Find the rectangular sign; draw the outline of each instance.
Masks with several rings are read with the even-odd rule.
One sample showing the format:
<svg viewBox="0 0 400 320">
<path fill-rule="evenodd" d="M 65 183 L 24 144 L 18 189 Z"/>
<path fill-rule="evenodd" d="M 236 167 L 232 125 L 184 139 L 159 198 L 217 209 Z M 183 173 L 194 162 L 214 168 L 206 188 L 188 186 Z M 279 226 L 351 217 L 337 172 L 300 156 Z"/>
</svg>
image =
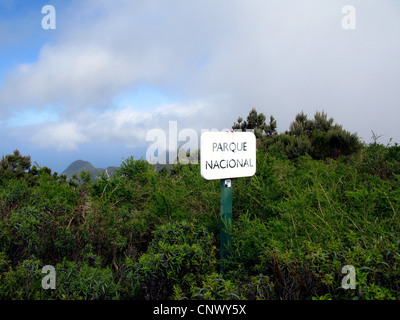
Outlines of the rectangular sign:
<svg viewBox="0 0 400 320">
<path fill-rule="evenodd" d="M 204 179 L 210 180 L 236 178 L 243 177 L 248 177 L 254 175 L 256 171 L 256 138 L 253 132 L 206 132 L 201 135 L 200 148 L 200 153 L 201 175 Z"/>
</svg>

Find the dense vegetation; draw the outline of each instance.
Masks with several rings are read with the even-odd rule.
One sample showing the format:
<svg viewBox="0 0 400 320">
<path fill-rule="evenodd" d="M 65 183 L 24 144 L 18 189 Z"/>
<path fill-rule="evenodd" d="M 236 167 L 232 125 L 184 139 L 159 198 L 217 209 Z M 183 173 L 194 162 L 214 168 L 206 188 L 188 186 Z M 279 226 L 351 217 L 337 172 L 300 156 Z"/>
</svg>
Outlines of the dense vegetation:
<svg viewBox="0 0 400 320">
<path fill-rule="evenodd" d="M 233 179 L 233 212 L 232 251 L 223 276 L 219 272 L 220 182 L 201 179 L 198 164 L 174 165 L 170 171 L 164 169 L 158 172 L 144 160 L 126 159 L 111 179 L 103 175 L 93 183 L 89 174 L 81 173 L 79 184 L 38 165 L 32 166 L 30 157 L 20 155 L 18 151 L 3 157 L 0 163 L 0 299 L 396 299 L 400 298 L 400 236 L 400 145 L 381 145 L 377 140 L 367 145 L 319 112 L 311 121 L 303 114 L 297 115 L 288 132 L 276 134 L 276 121 L 271 117 L 269 125 L 265 124 L 265 116 L 252 109 L 247 120 L 234 124 L 235 129 L 254 129 L 258 139 L 257 172 L 252 178 Z M 45 275 L 41 271 L 44 265 L 54 265 L 56 272 L 56 290 L 43 290 L 41 281 Z M 356 271 L 356 289 L 342 289 L 342 267 L 352 264 Z"/>
</svg>

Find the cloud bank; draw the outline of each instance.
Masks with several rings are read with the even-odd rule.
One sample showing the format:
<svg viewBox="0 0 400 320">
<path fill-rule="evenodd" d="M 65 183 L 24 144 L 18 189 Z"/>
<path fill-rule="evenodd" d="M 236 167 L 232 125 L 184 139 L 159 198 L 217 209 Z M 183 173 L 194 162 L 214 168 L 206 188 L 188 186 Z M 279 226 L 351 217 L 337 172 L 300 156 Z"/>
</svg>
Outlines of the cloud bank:
<svg viewBox="0 0 400 320">
<path fill-rule="evenodd" d="M 330 2 L 313 0 L 293 1 L 284 0 L 218 1 L 168 1 L 152 0 L 144 2 L 128 1 L 84 1 L 71 1 L 69 6 L 57 12 L 57 38 L 42 46 L 35 62 L 22 62 L 7 74 L 0 88 L 0 120 L 6 122 L 18 113 L 46 110 L 50 107 L 59 114 L 56 120 L 26 127 L 31 142 L 41 147 L 62 150 L 77 150 L 81 144 L 102 141 L 115 141 L 131 147 L 145 144 L 146 132 L 154 127 L 167 130 L 169 121 L 176 120 L 181 128 L 224 128 L 233 124 L 238 116 L 246 116 L 252 107 L 277 119 L 279 131 L 285 131 L 298 112 L 303 111 L 311 116 L 317 111 L 325 111 L 346 128 L 368 140 L 371 130 L 399 141 L 400 137 L 395 119 L 399 108 L 400 52 L 400 5 L 395 1 L 352 1 L 357 13 L 357 29 L 345 31 L 341 26 L 343 1 Z M 149 107 L 139 106 L 126 100 L 123 106 L 115 104 L 115 97 L 124 92 L 129 92 L 142 85 L 164 94 L 168 101 Z"/>
</svg>

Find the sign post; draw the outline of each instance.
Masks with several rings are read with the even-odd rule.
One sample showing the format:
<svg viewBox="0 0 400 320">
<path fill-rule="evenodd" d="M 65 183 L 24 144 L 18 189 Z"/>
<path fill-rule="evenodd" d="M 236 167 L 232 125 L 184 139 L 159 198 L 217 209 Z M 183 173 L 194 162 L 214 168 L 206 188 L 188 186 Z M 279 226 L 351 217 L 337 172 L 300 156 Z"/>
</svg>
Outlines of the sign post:
<svg viewBox="0 0 400 320">
<path fill-rule="evenodd" d="M 222 274 L 224 271 L 224 261 L 228 258 L 231 251 L 232 242 L 231 238 L 232 224 L 232 179 L 221 179 L 221 210 L 220 233 L 220 261 L 221 259 L 220 270 Z"/>
<path fill-rule="evenodd" d="M 231 231 L 232 233 L 232 178 L 247 177 L 254 175 L 256 171 L 256 140 L 255 135 L 251 132 L 204 132 L 201 137 L 200 155 L 201 175 L 204 179 L 211 180 L 221 180 L 221 206 L 220 211 L 221 215 L 220 224 L 220 272 L 224 273 L 224 263 L 229 256 L 232 246 Z"/>
</svg>

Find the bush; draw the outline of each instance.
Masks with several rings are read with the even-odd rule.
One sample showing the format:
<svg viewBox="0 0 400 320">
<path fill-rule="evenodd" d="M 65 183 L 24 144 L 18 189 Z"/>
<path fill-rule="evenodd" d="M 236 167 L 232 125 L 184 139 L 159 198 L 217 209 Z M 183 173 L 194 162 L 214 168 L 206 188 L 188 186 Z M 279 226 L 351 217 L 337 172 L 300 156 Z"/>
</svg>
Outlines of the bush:
<svg viewBox="0 0 400 320">
<path fill-rule="evenodd" d="M 84 174 L 80 185 L 65 180 L 47 168 L 34 167 L 15 175 L 12 167 L 7 167 L 0 184 L 0 299 L 292 299 L 399 299 L 400 279 L 398 268 L 400 253 L 399 229 L 400 219 L 400 147 L 381 145 L 375 142 L 350 155 L 342 145 L 337 153 L 341 139 L 350 146 L 352 138 L 322 114 L 309 121 L 303 114 L 297 117 L 291 133 L 276 134 L 273 118 L 266 127 L 254 112 L 245 124 L 264 129 L 257 146 L 268 142 L 268 149 L 259 149 L 257 153 L 257 171 L 255 176 L 233 180 L 232 251 L 222 274 L 217 274 L 220 224 L 220 181 L 205 181 L 200 177 L 198 164 L 174 165 L 159 174 L 142 160 L 134 161 L 132 157 L 123 162 L 121 174 L 109 178 L 104 176 L 92 183 Z M 43 290 L 41 268 L 47 264 L 55 266 L 57 274 L 57 290 Z M 340 286 L 344 275 L 341 271 L 344 265 L 353 265 L 356 271 L 356 289 L 345 290 Z"/>
<path fill-rule="evenodd" d="M 374 175 L 382 179 L 396 179 L 400 174 L 400 146 L 396 144 L 392 146 L 385 146 L 381 144 L 375 142 L 363 148 L 360 157 L 354 157 L 353 160 L 357 169 L 362 173 Z"/>
<path fill-rule="evenodd" d="M 22 202 L 28 198 L 30 190 L 28 185 L 26 181 L 22 180 L 10 179 L 12 180 L 6 180 L 0 188 L 0 198 L 3 205 L 2 206 L 1 211 L 3 216 L 7 216 L 11 210 L 16 209 Z"/>
<path fill-rule="evenodd" d="M 213 273 L 206 276 L 204 281 L 202 283 L 202 287 L 193 286 L 191 289 L 192 294 L 191 299 L 196 300 L 198 299 L 203 300 L 239 300 L 243 299 L 239 292 L 237 285 L 230 280 L 223 279 L 223 276 L 217 273 Z"/>
<path fill-rule="evenodd" d="M 174 286 L 179 285 L 184 294 L 188 294 L 192 285 L 201 282 L 205 275 L 213 272 L 216 266 L 215 252 L 216 248 L 213 237 L 204 228 L 196 228 L 194 223 L 182 222 L 164 224 L 157 228 L 155 235 L 146 253 L 141 256 L 139 260 L 135 265 L 132 272 L 132 277 L 137 281 L 140 292 L 139 296 L 154 299 L 164 299 L 168 298 L 173 294 Z"/>
<path fill-rule="evenodd" d="M 1 269 L 0 274 L 0 299 L 7 300 L 35 300 L 48 298 L 47 292 L 41 288 L 41 282 L 43 275 L 41 272 L 42 264 L 38 259 L 33 258 L 24 260 L 15 267 L 12 266 L 6 255 L 2 252 L 0 255 L 0 264 Z"/>
<path fill-rule="evenodd" d="M 146 161 L 142 159 L 138 160 L 134 160 L 133 156 L 123 161 L 120 168 L 116 171 L 116 175 L 125 177 L 128 179 L 133 180 L 137 180 L 141 182 L 145 182 L 147 180 L 146 177 L 147 172 L 153 169 L 151 165 Z"/>
<path fill-rule="evenodd" d="M 78 263 L 64 260 L 62 263 L 58 264 L 55 268 L 57 272 L 57 287 L 55 291 L 55 298 L 59 299 L 76 300 L 115 300 L 119 299 L 120 295 L 119 291 L 120 285 L 116 277 L 111 268 L 91 267 L 87 263 L 79 264 Z"/>
</svg>

